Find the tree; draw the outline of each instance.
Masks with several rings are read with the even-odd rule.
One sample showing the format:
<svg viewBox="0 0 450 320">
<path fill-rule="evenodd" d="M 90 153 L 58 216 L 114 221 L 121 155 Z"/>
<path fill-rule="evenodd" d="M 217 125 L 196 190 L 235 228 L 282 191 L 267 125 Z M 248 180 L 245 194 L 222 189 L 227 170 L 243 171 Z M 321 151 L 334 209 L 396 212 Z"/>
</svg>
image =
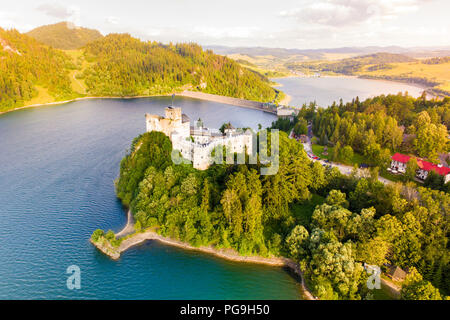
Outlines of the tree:
<svg viewBox="0 0 450 320">
<path fill-rule="evenodd" d="M 357 244 L 357 248 L 356 252 L 357 260 L 372 265 L 382 266 L 383 264 L 387 262 L 386 258 L 388 254 L 390 248 L 390 244 L 386 241 L 379 238 L 374 238 L 367 241 L 359 242 Z"/>
<path fill-rule="evenodd" d="M 339 158 L 341 151 L 341 146 L 340 142 L 337 142 L 333 150 L 332 160 L 334 161 L 338 161 L 339 159 Z"/>
<path fill-rule="evenodd" d="M 422 111 L 418 116 L 415 124 L 416 130 L 416 138 L 413 143 L 416 151 L 419 156 L 427 158 L 432 161 L 437 162 L 438 158 L 438 154 L 446 150 L 446 146 L 448 141 L 447 134 L 447 129 L 444 125 L 432 123 L 430 117 L 426 111 Z"/>
<path fill-rule="evenodd" d="M 344 208 L 348 208 L 349 203 L 348 202 L 346 199 L 346 194 L 338 190 L 331 190 L 328 195 L 325 201 L 328 204 L 332 206 L 339 206 Z"/>
<path fill-rule="evenodd" d="M 343 162 L 344 163 L 351 163 L 354 155 L 353 150 L 351 146 L 348 145 L 346 146 L 340 150 L 339 155 L 339 160 Z"/>
<path fill-rule="evenodd" d="M 308 126 L 307 122 L 303 117 L 299 118 L 293 129 L 295 134 L 298 136 L 302 135 L 306 135 L 308 132 Z"/>
<path fill-rule="evenodd" d="M 346 235 L 346 230 L 349 219 L 352 214 L 349 210 L 341 207 L 331 206 L 327 204 L 323 204 L 315 208 L 311 220 L 311 227 L 321 229 L 332 233 L 336 236 L 338 240 L 342 240 Z"/>
<path fill-rule="evenodd" d="M 314 284 L 312 289 L 320 299 L 361 299 L 360 290 L 364 281 L 364 272 L 361 264 L 354 261 L 354 253 L 352 250 L 352 244 L 349 242 L 342 244 L 331 234 L 318 229 L 315 229 L 312 233 L 309 240 L 309 249 L 310 251 L 309 258 L 303 262 L 308 274 Z"/>
<path fill-rule="evenodd" d="M 115 239 L 115 234 L 112 230 L 108 230 L 106 234 L 105 233 L 105 237 L 106 239 L 111 241 L 111 240 Z"/>
<path fill-rule="evenodd" d="M 413 282 L 402 286 L 401 295 L 402 300 L 442 300 L 439 290 L 432 285 L 429 281 L 422 280 L 422 281 Z"/>
<path fill-rule="evenodd" d="M 416 173 L 419 168 L 417 162 L 416 158 L 412 157 L 408 160 L 406 167 L 406 170 L 404 175 L 405 181 L 412 181 L 416 177 Z"/>
<path fill-rule="evenodd" d="M 91 237 L 92 241 L 97 242 L 100 238 L 104 236 L 104 231 L 100 229 L 96 229 L 93 233 Z"/>
<path fill-rule="evenodd" d="M 306 242 L 309 238 L 309 234 L 305 227 L 298 224 L 291 232 L 286 239 L 286 244 L 290 255 L 294 260 L 299 261 L 305 258 L 307 253 L 306 246 Z"/>
<path fill-rule="evenodd" d="M 440 190 L 443 190 L 444 188 L 444 177 L 440 175 L 433 170 L 431 170 L 430 172 L 429 170 L 427 177 L 424 182 L 424 186 L 425 186 L 429 188 Z"/>
</svg>

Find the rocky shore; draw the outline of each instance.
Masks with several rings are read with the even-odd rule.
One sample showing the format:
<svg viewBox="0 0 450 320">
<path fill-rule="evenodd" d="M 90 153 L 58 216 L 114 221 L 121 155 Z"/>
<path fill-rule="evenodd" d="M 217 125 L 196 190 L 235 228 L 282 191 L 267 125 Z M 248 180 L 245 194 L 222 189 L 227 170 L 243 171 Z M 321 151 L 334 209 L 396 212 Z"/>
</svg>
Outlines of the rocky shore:
<svg viewBox="0 0 450 320">
<path fill-rule="evenodd" d="M 178 247 L 187 250 L 193 250 L 209 254 L 228 260 L 238 262 L 261 264 L 288 268 L 292 272 L 301 279 L 300 281 L 302 289 L 302 293 L 307 300 L 317 300 L 309 291 L 305 284 L 303 274 L 298 264 L 290 259 L 281 257 L 272 257 L 268 258 L 259 256 L 243 256 L 231 249 L 220 249 L 209 246 L 205 246 L 195 247 L 183 242 L 159 235 L 154 230 L 145 230 L 147 231 L 135 233 L 124 238 L 120 245 L 116 247 L 111 246 L 105 239 L 95 242 L 91 240 L 91 243 L 95 246 L 102 252 L 115 260 L 120 258 L 121 253 L 132 247 L 149 240 L 155 240 L 168 245 Z"/>
</svg>

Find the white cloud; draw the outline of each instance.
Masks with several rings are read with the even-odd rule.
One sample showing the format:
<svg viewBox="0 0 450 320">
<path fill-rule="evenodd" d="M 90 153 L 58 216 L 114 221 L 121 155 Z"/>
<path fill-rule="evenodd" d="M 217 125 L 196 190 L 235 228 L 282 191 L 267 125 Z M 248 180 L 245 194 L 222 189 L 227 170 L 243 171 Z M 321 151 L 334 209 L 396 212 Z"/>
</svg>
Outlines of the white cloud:
<svg viewBox="0 0 450 320">
<path fill-rule="evenodd" d="M 318 0 L 309 2 L 300 8 L 293 8 L 295 9 L 281 11 L 279 15 L 283 17 L 292 17 L 296 19 L 300 22 L 337 27 L 341 27 L 358 24 L 365 22 L 369 22 L 375 19 L 393 19 L 405 13 L 418 11 L 421 4 L 432 0 Z"/>
<path fill-rule="evenodd" d="M 118 17 L 112 16 L 110 16 L 106 18 L 106 22 L 110 24 L 117 25 L 119 23 L 120 19 Z"/>
<path fill-rule="evenodd" d="M 236 38 L 243 39 L 250 38 L 255 32 L 259 30 L 258 28 L 254 27 L 232 27 L 220 28 L 200 26 L 194 28 L 193 31 L 194 35 L 196 32 L 199 36 L 213 38 L 217 39 L 222 38 Z"/>
<path fill-rule="evenodd" d="M 36 10 L 40 11 L 47 15 L 51 17 L 56 18 L 70 22 L 69 26 L 79 25 L 80 21 L 81 11 L 80 7 L 73 5 L 64 5 L 58 2 L 48 2 L 40 5 L 36 7 Z"/>
<path fill-rule="evenodd" d="M 10 12 L 0 11 L 0 27 L 7 29 L 16 29 L 22 32 L 25 31 L 29 30 L 33 28 L 33 25 L 29 24 L 27 20 L 22 16 L 19 14 Z"/>
</svg>

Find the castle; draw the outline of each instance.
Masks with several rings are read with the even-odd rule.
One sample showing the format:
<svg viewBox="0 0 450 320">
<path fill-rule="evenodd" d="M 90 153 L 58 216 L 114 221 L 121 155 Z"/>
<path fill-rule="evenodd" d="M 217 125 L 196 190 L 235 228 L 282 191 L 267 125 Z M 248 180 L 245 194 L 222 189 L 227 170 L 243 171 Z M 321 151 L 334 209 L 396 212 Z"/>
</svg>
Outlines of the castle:
<svg viewBox="0 0 450 320">
<path fill-rule="evenodd" d="M 204 128 L 202 124 L 195 126 L 191 126 L 189 117 L 182 113 L 181 108 L 173 107 L 165 107 L 165 118 L 157 115 L 146 114 L 146 132 L 158 131 L 163 133 L 169 137 L 172 142 L 173 149 L 180 151 L 182 157 L 190 161 L 196 169 L 203 170 L 207 169 L 212 163 L 211 153 L 217 146 L 226 146 L 228 152 L 241 154 L 245 152 L 252 155 L 253 147 L 253 135 L 251 131 L 241 132 L 233 128 L 226 129 L 224 133 L 218 130 Z"/>
</svg>

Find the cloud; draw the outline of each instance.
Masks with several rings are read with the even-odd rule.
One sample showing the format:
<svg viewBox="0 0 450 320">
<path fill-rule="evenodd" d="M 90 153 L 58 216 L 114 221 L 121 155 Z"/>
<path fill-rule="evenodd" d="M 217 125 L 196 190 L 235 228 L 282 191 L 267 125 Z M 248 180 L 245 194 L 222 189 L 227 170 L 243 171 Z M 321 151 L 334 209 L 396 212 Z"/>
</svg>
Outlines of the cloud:
<svg viewBox="0 0 450 320">
<path fill-rule="evenodd" d="M 37 10 L 42 12 L 49 16 L 61 19 L 66 19 L 70 17 L 71 15 L 67 7 L 56 2 L 52 2 L 54 3 L 44 3 L 35 8 L 37 9 Z"/>
<path fill-rule="evenodd" d="M 120 19 L 118 17 L 112 16 L 110 16 L 106 18 L 106 22 L 110 24 L 116 25 L 118 24 Z"/>
<path fill-rule="evenodd" d="M 48 2 L 40 5 L 35 9 L 42 12 L 48 16 L 62 20 L 65 20 L 72 23 L 68 25 L 70 26 L 75 25 L 79 25 L 81 12 L 80 7 L 73 5 L 64 5 L 58 2 Z"/>
<path fill-rule="evenodd" d="M 202 26 L 200 27 L 195 27 L 193 31 L 197 36 L 217 39 L 226 38 L 233 38 L 246 39 L 251 37 L 260 29 L 255 27 L 227 27 L 223 28 L 207 27 Z"/>
<path fill-rule="evenodd" d="M 28 31 L 34 27 L 31 23 L 30 25 L 28 18 L 27 20 L 23 15 L 17 13 L 4 11 L 0 11 L 0 27 L 7 29 L 16 29 L 22 32 Z"/>
<path fill-rule="evenodd" d="M 300 22 L 336 27 L 341 27 L 358 24 L 365 22 L 369 22 L 374 19 L 393 19 L 405 13 L 418 11 L 421 4 L 432 0 L 319 0 L 315 1 L 311 1 L 301 8 L 295 8 L 290 10 L 286 10 L 279 13 L 280 17 L 290 17 L 295 19 Z"/>
</svg>

